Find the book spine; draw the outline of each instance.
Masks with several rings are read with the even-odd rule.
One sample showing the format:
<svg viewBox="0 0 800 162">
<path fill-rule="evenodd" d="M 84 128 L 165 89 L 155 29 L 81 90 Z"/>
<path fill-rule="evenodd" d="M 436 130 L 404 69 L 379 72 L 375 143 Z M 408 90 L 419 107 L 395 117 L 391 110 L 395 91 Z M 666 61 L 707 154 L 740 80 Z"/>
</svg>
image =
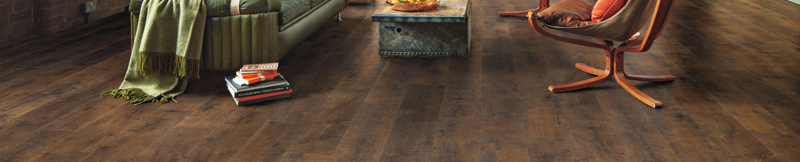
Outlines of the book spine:
<svg viewBox="0 0 800 162">
<path fill-rule="evenodd" d="M 239 98 L 243 97 L 256 95 L 274 92 L 286 90 L 290 89 L 289 88 L 288 84 L 287 86 L 283 86 L 279 87 L 269 88 L 257 90 L 248 91 L 244 92 L 235 93 L 234 96 L 235 98 Z"/>
<path fill-rule="evenodd" d="M 263 81 L 270 80 L 274 78 L 275 77 L 261 76 L 258 76 L 254 77 L 246 77 L 244 78 L 238 77 L 233 80 L 241 85 L 248 85 L 256 83 Z"/>
<path fill-rule="evenodd" d="M 250 96 L 236 98 L 234 99 L 241 102 L 244 101 L 254 100 L 256 99 L 268 97 L 279 95 L 292 93 L 292 89 L 288 89 L 288 90 L 274 92 L 262 94 Z"/>
<path fill-rule="evenodd" d="M 241 72 L 252 71 L 277 71 L 278 66 L 278 62 L 275 62 L 271 63 L 253 64 L 247 64 L 243 66 L 240 70 Z"/>
<path fill-rule="evenodd" d="M 234 88 L 229 85 L 231 84 L 226 84 L 226 86 L 228 90 L 235 99 L 236 97 L 236 96 Z"/>
<path fill-rule="evenodd" d="M 277 76 L 277 72 L 273 72 L 255 73 L 242 73 L 239 71 L 236 72 L 237 77 L 243 78 L 258 77 L 262 76 L 269 77 L 269 78 Z"/>
<path fill-rule="evenodd" d="M 278 72 L 276 71 L 272 70 L 274 71 L 237 71 L 237 75 L 240 74 L 250 74 L 263 73 L 267 73 Z"/>
<path fill-rule="evenodd" d="M 243 79 L 238 77 L 236 77 L 231 80 L 236 84 L 240 86 L 244 85 L 248 85 L 250 84 L 249 81 Z"/>
<path fill-rule="evenodd" d="M 253 100 L 238 102 L 240 101 L 236 101 L 236 105 L 238 106 L 247 105 L 258 103 L 259 103 L 276 100 L 281 99 L 288 98 L 292 95 L 290 94 L 281 94 L 283 95 L 279 95 L 268 97 Z"/>
<path fill-rule="evenodd" d="M 269 84 L 261 83 L 257 83 L 258 87 L 251 87 L 240 89 L 236 89 L 237 94 L 238 93 L 254 91 L 261 89 L 264 89 L 274 87 L 290 86 L 290 84 L 289 83 L 284 81 L 282 82 L 272 81 L 268 81 Z M 269 83 L 271 82 L 276 82 L 274 83 Z M 234 87 L 235 89 L 235 84 Z M 262 85 L 263 84 L 265 85 Z"/>
</svg>

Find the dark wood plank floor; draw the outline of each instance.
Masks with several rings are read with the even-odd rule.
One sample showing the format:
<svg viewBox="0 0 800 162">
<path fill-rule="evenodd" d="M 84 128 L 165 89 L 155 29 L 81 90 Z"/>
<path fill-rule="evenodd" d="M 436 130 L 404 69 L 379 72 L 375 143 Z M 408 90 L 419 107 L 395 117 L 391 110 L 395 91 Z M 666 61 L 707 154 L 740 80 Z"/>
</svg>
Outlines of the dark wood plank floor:
<svg viewBox="0 0 800 162">
<path fill-rule="evenodd" d="M 629 72 L 639 74 L 673 74 L 679 78 L 671 83 L 633 83 L 666 106 L 661 109 L 650 109 L 613 82 L 608 82 L 586 90 L 555 94 L 548 91 L 547 86 L 591 78 L 573 67 L 576 61 L 598 66 L 603 64 L 602 51 L 558 42 L 535 34 L 524 19 L 495 16 L 499 11 L 535 8 L 536 0 L 473 0 L 472 56 L 461 59 L 386 59 L 377 56 L 377 23 L 369 22 L 369 16 L 380 3 L 350 6 L 343 13 L 344 22 L 330 22 L 282 60 L 280 71 L 292 84 L 295 92 L 292 98 L 253 106 L 236 107 L 221 78 L 234 71 L 204 71 L 202 79 L 191 81 L 186 93 L 177 98 L 179 103 L 130 105 L 121 100 L 101 97 L 99 92 L 116 88 L 122 80 L 130 53 L 129 19 L 123 14 L 52 36 L 35 36 L 0 45 L 0 161 L 169 161 L 173 160 L 202 161 L 482 161 L 600 161 L 679 161 L 800 161 L 800 25 L 800 6 L 787 1 L 765 0 L 678 0 L 667 28 L 649 52 L 629 55 L 626 62 Z"/>
</svg>

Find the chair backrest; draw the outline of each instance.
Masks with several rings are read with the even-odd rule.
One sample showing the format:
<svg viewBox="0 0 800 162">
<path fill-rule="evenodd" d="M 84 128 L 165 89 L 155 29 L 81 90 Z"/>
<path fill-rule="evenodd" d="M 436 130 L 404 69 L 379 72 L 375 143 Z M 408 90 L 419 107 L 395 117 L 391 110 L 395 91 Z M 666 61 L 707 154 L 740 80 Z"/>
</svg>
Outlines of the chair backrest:
<svg viewBox="0 0 800 162">
<path fill-rule="evenodd" d="M 629 0 L 623 8 L 613 16 L 606 20 L 598 23 L 577 27 L 548 26 L 549 28 L 566 32 L 613 41 L 626 41 L 649 22 L 651 22 L 651 26 L 650 30 L 656 29 L 653 39 L 658 36 L 661 30 L 674 0 Z M 652 25 L 660 25 L 654 28 Z M 659 13 L 654 15 L 654 12 Z M 652 17 L 648 15 L 653 15 Z"/>
</svg>

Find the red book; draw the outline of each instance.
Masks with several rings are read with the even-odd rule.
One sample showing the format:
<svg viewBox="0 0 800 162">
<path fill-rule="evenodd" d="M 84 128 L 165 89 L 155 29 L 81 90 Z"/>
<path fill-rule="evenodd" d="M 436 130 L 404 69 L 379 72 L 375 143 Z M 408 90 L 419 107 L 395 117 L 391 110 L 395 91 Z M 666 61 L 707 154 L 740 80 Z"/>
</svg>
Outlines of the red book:
<svg viewBox="0 0 800 162">
<path fill-rule="evenodd" d="M 263 76 L 258 76 L 246 77 L 242 77 L 238 76 L 232 79 L 234 82 L 240 85 L 248 85 L 260 82 L 262 81 L 271 80 L 278 76 L 278 73 L 272 73 L 274 74 L 270 74 Z"/>
<path fill-rule="evenodd" d="M 288 90 L 274 92 L 262 94 L 250 96 L 236 98 L 235 97 L 236 101 L 241 102 L 258 99 L 268 97 L 275 96 L 279 95 L 292 93 L 292 89 L 288 89 Z"/>
<path fill-rule="evenodd" d="M 255 73 L 242 73 L 239 71 L 236 72 L 237 77 L 243 78 L 247 78 L 263 76 L 271 78 L 277 76 L 277 72 L 273 72 Z"/>
</svg>

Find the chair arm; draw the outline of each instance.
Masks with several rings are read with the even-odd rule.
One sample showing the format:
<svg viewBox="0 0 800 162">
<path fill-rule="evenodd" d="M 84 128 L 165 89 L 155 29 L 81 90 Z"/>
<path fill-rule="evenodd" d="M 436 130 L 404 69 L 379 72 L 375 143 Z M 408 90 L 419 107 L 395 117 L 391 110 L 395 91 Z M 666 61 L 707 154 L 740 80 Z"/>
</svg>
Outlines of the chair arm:
<svg viewBox="0 0 800 162">
<path fill-rule="evenodd" d="M 548 8 L 550 5 L 549 0 L 540 0 L 539 3 L 539 7 L 537 7 L 543 9 L 541 10 Z"/>
<path fill-rule="evenodd" d="M 626 52 L 643 52 L 649 50 L 649 49 L 654 41 L 661 33 L 666 23 L 674 3 L 674 0 L 657 0 L 656 9 L 652 16 L 650 23 L 645 36 L 635 40 L 630 41 L 628 42 L 633 42 L 628 45 L 628 47 L 620 47 L 619 50 Z M 632 47 L 636 45 L 640 45 L 637 49 Z"/>
</svg>

